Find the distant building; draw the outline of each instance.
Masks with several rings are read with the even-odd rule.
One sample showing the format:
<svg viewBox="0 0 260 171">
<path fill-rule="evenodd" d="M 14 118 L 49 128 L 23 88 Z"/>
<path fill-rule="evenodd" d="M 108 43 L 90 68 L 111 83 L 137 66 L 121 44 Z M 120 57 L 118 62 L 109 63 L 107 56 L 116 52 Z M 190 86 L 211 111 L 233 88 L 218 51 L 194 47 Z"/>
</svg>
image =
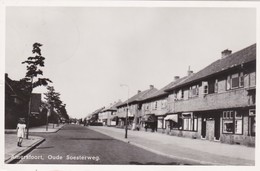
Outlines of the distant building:
<svg viewBox="0 0 260 171">
<path fill-rule="evenodd" d="M 128 112 L 128 122 L 129 128 L 134 129 L 136 129 L 136 125 L 139 125 L 141 121 L 141 113 L 142 105 L 141 101 L 145 98 L 149 96 L 151 94 L 157 91 L 157 89 L 152 85 L 150 85 L 150 88 L 144 91 L 142 91 L 138 90 L 137 94 L 130 98 L 126 100 L 126 101 L 119 105 L 117 105 L 117 115 L 119 119 L 119 123 L 118 123 L 121 127 L 125 125 L 126 117 L 126 112 Z M 129 111 L 127 111 L 128 109 L 129 107 Z"/>
<path fill-rule="evenodd" d="M 99 118 L 103 123 L 103 125 L 110 126 L 116 126 L 118 118 L 115 114 L 116 114 L 117 109 L 116 106 L 122 103 L 120 100 L 117 102 L 111 103 L 111 104 L 103 109 L 99 114 Z"/>
<path fill-rule="evenodd" d="M 154 131 L 164 132 L 164 129 L 166 129 L 168 120 L 165 120 L 165 116 L 170 113 L 169 112 L 168 97 L 170 93 L 165 91 L 167 89 L 182 82 L 186 79 L 190 77 L 188 76 L 181 78 L 179 76 L 175 76 L 173 81 L 161 89 L 157 91 L 156 91 L 145 98 L 141 101 L 142 105 L 141 114 L 141 121 L 140 128 L 145 129 L 150 129 Z"/>
</svg>

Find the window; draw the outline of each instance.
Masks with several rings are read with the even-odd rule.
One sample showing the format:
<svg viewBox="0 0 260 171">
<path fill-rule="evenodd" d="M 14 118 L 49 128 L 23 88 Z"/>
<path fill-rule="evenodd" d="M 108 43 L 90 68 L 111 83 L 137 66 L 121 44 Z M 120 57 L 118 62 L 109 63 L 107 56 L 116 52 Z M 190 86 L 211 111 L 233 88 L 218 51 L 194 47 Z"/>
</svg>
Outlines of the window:
<svg viewBox="0 0 260 171">
<path fill-rule="evenodd" d="M 161 108 L 165 108 L 166 106 L 167 101 L 166 100 L 162 100 L 161 103 Z"/>
<path fill-rule="evenodd" d="M 149 110 L 149 104 L 146 104 L 146 110 Z"/>
<path fill-rule="evenodd" d="M 238 73 L 236 74 L 231 75 L 231 88 L 235 88 L 239 87 L 239 74 Z"/>
<path fill-rule="evenodd" d="M 244 75 L 242 71 L 239 76 L 239 87 L 243 87 L 244 85 Z"/>
<path fill-rule="evenodd" d="M 184 90 L 181 90 L 181 99 L 184 99 Z"/>
<path fill-rule="evenodd" d="M 215 93 L 219 92 L 218 91 L 218 79 L 216 79 L 215 82 Z"/>
<path fill-rule="evenodd" d="M 154 109 L 157 109 L 157 100 L 155 103 Z"/>
<path fill-rule="evenodd" d="M 208 94 L 208 82 L 204 81 L 202 83 L 203 90 L 203 94 Z"/>
<path fill-rule="evenodd" d="M 255 136 L 256 123 L 255 116 L 255 109 L 250 109 L 249 112 L 249 136 Z"/>
<path fill-rule="evenodd" d="M 242 114 L 236 111 L 224 111 L 223 114 L 223 133 L 236 134 L 242 134 L 243 132 L 242 133 L 243 127 L 243 119 Z"/>
<path fill-rule="evenodd" d="M 252 87 L 256 86 L 256 73 L 254 72 L 252 73 L 250 73 L 249 76 L 249 86 Z"/>
<path fill-rule="evenodd" d="M 197 122 L 198 124 L 197 118 L 193 116 L 193 113 L 184 113 L 182 114 L 183 124 L 183 130 L 192 131 L 197 131 L 197 124 L 198 126 Z"/>
<path fill-rule="evenodd" d="M 195 85 L 190 87 L 189 96 L 189 97 L 193 98 L 191 97 L 197 97 L 199 94 L 199 85 Z"/>
<path fill-rule="evenodd" d="M 227 90 L 232 89 L 238 88 L 239 87 L 243 87 L 244 85 L 244 77 L 243 72 L 239 72 L 241 73 L 236 73 L 228 76 L 227 79 Z"/>
</svg>

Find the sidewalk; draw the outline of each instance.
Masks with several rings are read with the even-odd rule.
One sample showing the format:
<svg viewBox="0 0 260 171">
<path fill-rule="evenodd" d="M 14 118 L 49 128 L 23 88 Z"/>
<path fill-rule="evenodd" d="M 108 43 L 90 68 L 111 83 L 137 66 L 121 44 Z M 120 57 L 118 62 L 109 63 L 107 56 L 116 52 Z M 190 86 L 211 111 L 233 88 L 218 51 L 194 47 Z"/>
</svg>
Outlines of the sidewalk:
<svg viewBox="0 0 260 171">
<path fill-rule="evenodd" d="M 212 165 L 238 165 L 251 166 L 255 165 L 255 148 L 238 145 L 225 144 L 218 142 L 212 142 L 205 140 L 193 139 L 181 137 L 165 135 L 166 134 L 148 132 L 140 131 L 134 131 L 128 130 L 128 139 L 124 139 L 125 131 L 126 130 L 112 127 L 98 127 L 90 126 L 89 129 L 102 133 L 114 138 L 131 144 L 155 153 L 172 158 L 176 160 L 181 161 L 185 163 L 199 165 L 197 164 Z"/>
<path fill-rule="evenodd" d="M 24 139 L 22 143 L 22 147 L 18 147 L 17 144 L 17 136 L 14 134 L 5 134 L 5 163 L 7 164 L 12 162 L 16 159 L 24 155 L 29 151 L 39 144 L 43 142 L 45 138 L 33 136 L 29 136 L 29 139 Z"/>
<path fill-rule="evenodd" d="M 58 124 L 60 125 L 54 124 L 54 128 L 53 129 L 53 124 L 49 124 L 48 126 L 48 130 L 46 130 L 46 125 L 41 125 L 43 126 L 29 128 L 29 132 L 35 132 L 39 133 L 37 132 L 46 133 L 54 133 L 60 130 L 64 125 L 65 124 Z M 10 134 L 15 133 L 16 135 L 16 130 L 14 129 L 5 129 L 5 133 L 8 134 Z"/>
<path fill-rule="evenodd" d="M 26 138 L 23 140 L 22 147 L 18 147 L 17 145 L 17 141 L 16 130 L 14 129 L 6 129 L 5 132 L 5 162 L 6 164 L 11 163 L 16 159 L 20 157 L 21 157 L 34 148 L 45 140 L 45 139 L 41 137 L 33 136 L 29 135 L 29 139 L 26 139 Z M 61 129 L 64 125 L 65 124 L 60 124 L 59 126 L 55 125 L 53 129 L 53 124 L 49 124 L 48 129 L 48 131 L 46 131 L 46 126 L 34 127 L 29 129 L 30 134 L 31 133 L 33 132 L 42 133 L 54 133 Z"/>
</svg>

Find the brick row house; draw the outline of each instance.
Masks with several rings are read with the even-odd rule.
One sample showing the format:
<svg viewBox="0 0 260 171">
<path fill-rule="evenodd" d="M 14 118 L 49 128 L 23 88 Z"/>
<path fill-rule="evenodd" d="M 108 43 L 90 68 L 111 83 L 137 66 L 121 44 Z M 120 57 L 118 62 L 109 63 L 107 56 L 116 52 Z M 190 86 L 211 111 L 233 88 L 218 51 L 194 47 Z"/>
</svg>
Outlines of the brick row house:
<svg viewBox="0 0 260 171">
<path fill-rule="evenodd" d="M 116 115 L 117 108 L 115 107 L 123 102 L 120 101 L 120 100 L 117 102 L 111 103 L 110 105 L 106 107 L 101 111 L 100 112 L 98 115 L 98 117 L 103 124 L 103 125 L 110 126 L 116 126 L 118 118 Z"/>
<path fill-rule="evenodd" d="M 255 106 L 256 84 L 256 43 L 244 49 L 232 54 L 231 50 L 226 50 L 222 52 L 222 58 L 216 61 L 193 75 L 181 83 L 173 86 L 165 90 L 165 91 L 170 93 L 168 97 L 169 113 L 174 119 L 170 134 L 180 136 L 205 139 L 213 141 L 217 141 L 254 146 L 255 142 Z"/>
<path fill-rule="evenodd" d="M 102 125 L 102 118 L 98 118 L 100 117 L 99 115 L 105 107 L 102 107 L 96 110 L 90 114 L 85 118 L 87 122 L 88 125 Z"/>
<path fill-rule="evenodd" d="M 131 129 L 135 130 L 137 125 L 139 125 L 141 121 L 142 116 L 141 112 L 142 106 L 142 100 L 146 98 L 157 91 L 157 89 L 152 85 L 150 85 L 150 88 L 146 90 L 142 91 L 138 90 L 137 94 L 136 94 L 124 102 L 118 105 L 117 106 L 117 114 L 116 114 L 118 118 L 118 127 L 124 127 L 124 126 L 126 122 L 126 112 L 128 112 L 128 124 Z M 129 109 L 129 111 L 126 110 Z"/>
<path fill-rule="evenodd" d="M 155 131 L 164 133 L 168 126 L 166 126 L 170 123 L 167 121 L 172 119 L 170 116 L 166 117 L 166 116 L 169 112 L 168 97 L 170 93 L 165 91 L 167 89 L 177 84 L 182 82 L 189 77 L 192 73 L 192 71 L 188 71 L 188 76 L 181 78 L 179 76 L 175 76 L 173 81 L 161 89 L 151 94 L 142 100 L 142 104 L 141 113 L 142 118 L 140 123 L 141 129 L 146 130 L 146 131 L 151 129 L 151 131 Z"/>
<path fill-rule="evenodd" d="M 256 43 L 237 52 L 233 53 L 229 50 L 224 50 L 221 55 L 220 59 L 212 63 L 196 73 L 189 70 L 187 76 L 181 78 L 177 76 L 169 84 L 158 90 L 151 85 L 149 89 L 144 91 L 138 91 L 135 95 L 124 102 L 114 106 L 117 110 L 113 118 L 116 118 L 116 126 L 121 128 L 125 127 L 126 115 L 128 111 L 128 119 L 129 129 L 138 130 L 142 130 L 165 133 L 169 135 L 187 137 L 199 139 L 251 146 L 255 146 L 255 135 L 256 115 L 255 110 L 256 106 L 255 102 L 256 98 Z"/>
</svg>

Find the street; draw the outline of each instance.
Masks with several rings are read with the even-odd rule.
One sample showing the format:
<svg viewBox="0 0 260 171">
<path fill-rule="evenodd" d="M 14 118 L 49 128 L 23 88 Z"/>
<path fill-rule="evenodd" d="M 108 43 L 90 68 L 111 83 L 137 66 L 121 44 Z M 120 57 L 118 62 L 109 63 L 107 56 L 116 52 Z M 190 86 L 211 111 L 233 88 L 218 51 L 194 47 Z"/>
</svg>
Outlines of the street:
<svg viewBox="0 0 260 171">
<path fill-rule="evenodd" d="M 33 150 L 28 154 L 21 157 L 21 160 L 17 163 L 22 164 L 128 164 L 126 165 L 132 164 L 137 165 L 141 164 L 148 165 L 174 165 L 185 164 L 178 161 L 174 161 L 173 159 L 155 154 L 132 145 L 112 138 L 103 134 L 94 131 L 82 126 L 76 125 L 65 125 L 61 130 L 56 133 L 34 133 L 33 135 L 44 137 L 47 140 Z"/>
</svg>

